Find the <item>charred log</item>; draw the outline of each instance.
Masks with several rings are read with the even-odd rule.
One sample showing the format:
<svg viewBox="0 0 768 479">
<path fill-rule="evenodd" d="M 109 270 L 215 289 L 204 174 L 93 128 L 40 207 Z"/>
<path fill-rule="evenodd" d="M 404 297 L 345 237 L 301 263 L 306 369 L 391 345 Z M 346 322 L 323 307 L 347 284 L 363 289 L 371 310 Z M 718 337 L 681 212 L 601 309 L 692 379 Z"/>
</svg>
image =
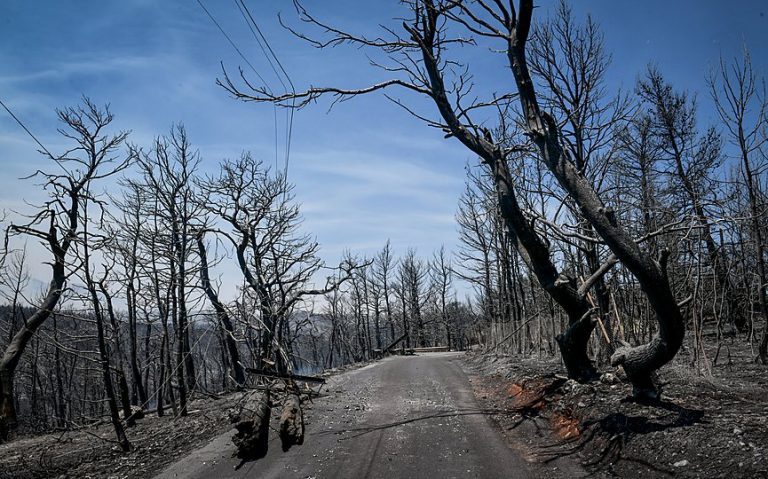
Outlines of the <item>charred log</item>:
<svg viewBox="0 0 768 479">
<path fill-rule="evenodd" d="M 298 393 L 290 392 L 284 401 L 283 411 L 281 415 L 279 435 L 281 440 L 283 451 L 287 451 L 294 445 L 299 445 L 303 444 L 304 438 L 304 429 L 303 412 L 301 406 L 301 401 Z"/>
<path fill-rule="evenodd" d="M 248 397 L 242 414 L 237 420 L 235 427 L 237 431 L 232 440 L 237 449 L 233 455 L 244 460 L 252 460 L 264 457 L 268 451 L 268 445 L 269 425 L 271 413 L 270 396 L 270 390 L 253 393 Z"/>
</svg>

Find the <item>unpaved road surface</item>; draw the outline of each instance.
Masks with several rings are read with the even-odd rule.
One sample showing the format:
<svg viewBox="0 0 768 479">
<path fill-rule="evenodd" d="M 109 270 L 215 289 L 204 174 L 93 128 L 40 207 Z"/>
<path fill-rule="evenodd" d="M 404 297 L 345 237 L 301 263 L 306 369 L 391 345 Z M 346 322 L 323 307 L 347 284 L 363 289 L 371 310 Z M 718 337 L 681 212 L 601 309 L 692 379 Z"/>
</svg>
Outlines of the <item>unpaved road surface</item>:
<svg viewBox="0 0 768 479">
<path fill-rule="evenodd" d="M 234 469 L 241 462 L 232 456 L 231 433 L 220 436 L 208 445 L 177 462 L 161 473 L 157 479 L 180 478 L 318 478 L 432 478 L 508 478 L 549 477 L 553 475 L 553 467 L 529 463 L 509 447 L 483 411 L 478 409 L 468 380 L 459 363 L 461 355 L 457 353 L 432 353 L 411 357 L 395 357 L 331 378 L 326 386 L 323 397 L 314 400 L 305 413 L 307 424 L 304 444 L 283 452 L 277 434 L 273 431 L 267 456 Z"/>
</svg>

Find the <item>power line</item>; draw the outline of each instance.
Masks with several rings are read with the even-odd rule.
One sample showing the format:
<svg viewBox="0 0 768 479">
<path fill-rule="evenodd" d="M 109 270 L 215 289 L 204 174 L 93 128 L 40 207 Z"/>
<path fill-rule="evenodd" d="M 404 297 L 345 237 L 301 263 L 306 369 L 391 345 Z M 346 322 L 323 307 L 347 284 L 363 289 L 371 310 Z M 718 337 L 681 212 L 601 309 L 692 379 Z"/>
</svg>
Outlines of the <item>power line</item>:
<svg viewBox="0 0 768 479">
<path fill-rule="evenodd" d="M 258 33 L 263 43 L 256 36 L 252 28 L 251 30 L 255 37 L 259 46 L 267 59 L 273 71 L 287 93 L 288 89 L 274 65 L 271 58 L 273 58 L 290 86 L 291 93 L 295 94 L 295 87 L 290 76 L 285 69 L 253 17 L 244 0 L 239 0 L 238 8 L 242 5 L 241 14 L 245 11 L 251 23 Z M 287 113 L 287 122 L 286 143 L 285 147 L 286 151 L 285 168 L 284 176 L 287 176 L 288 164 L 290 156 L 290 151 L 292 136 L 292 128 L 295 102 L 295 98 L 292 98 L 292 104 Z"/>
<path fill-rule="evenodd" d="M 235 0 L 236 5 L 258 45 L 286 93 L 289 89 L 284 80 L 288 82 L 291 92 L 295 94 L 295 88 L 291 78 L 277 56 L 243 0 Z M 265 79 L 247 58 L 227 32 L 200 0 L 196 0 L 208 17 L 217 27 L 240 57 L 257 76 L 269 94 L 273 94 L 273 90 Z M 286 128 L 284 176 L 287 177 L 288 168 L 292 138 L 292 133 L 295 99 L 292 99 L 292 106 L 286 114 Z M 277 106 L 273 105 L 275 132 L 275 148 L 276 162 L 279 155 L 279 136 L 277 116 Z"/>
<path fill-rule="evenodd" d="M 211 20 L 228 41 L 238 54 L 241 57 L 267 88 L 270 93 L 271 93 L 267 84 L 263 77 L 262 77 L 251 63 L 245 56 L 235 43 L 213 16 L 200 0 L 197 0 L 197 2 Z"/>
<path fill-rule="evenodd" d="M 260 48 L 266 57 L 266 53 L 264 47 L 261 43 L 251 23 L 248 18 L 250 14 L 246 15 L 244 8 L 237 0 L 235 0 L 235 4 L 242 17 Z M 280 144 L 277 114 L 277 105 L 273 104 L 273 111 L 275 150 L 275 168 L 278 169 L 279 155 L 279 148 Z M 282 85 L 285 90 L 285 85 L 279 75 L 276 76 Z M 272 67 L 272 70 L 276 72 L 274 66 L 273 67 L 268 56 L 267 59 Z M 266 83 L 265 86 L 271 93 L 272 91 Z"/>
<path fill-rule="evenodd" d="M 211 21 L 212 21 L 234 49 L 256 75 L 264 86 L 269 94 L 273 92 L 268 83 L 258 72 L 251 62 L 248 60 L 232 39 L 204 5 L 201 0 L 197 0 L 197 2 L 205 12 Z M 277 147 L 279 143 L 278 134 L 277 108 L 274 104 L 273 106 L 275 141 L 275 162 L 277 167 L 279 152 Z M 241 10 L 241 14 L 245 17 Z M 255 34 L 251 28 L 252 33 Z"/>
<path fill-rule="evenodd" d="M 252 16 L 249 10 L 243 1 L 235 0 L 235 3 L 244 19 L 261 50 L 284 89 L 287 91 L 287 88 L 283 80 L 272 62 L 272 61 L 260 39 L 256 32 L 259 31 L 259 35 L 263 37 L 258 26 Z M 255 26 L 256 31 L 253 30 Z"/>
<path fill-rule="evenodd" d="M 51 159 L 57 159 L 50 152 L 37 138 L 24 124 L 9 108 L 0 98 L 0 104 L 10 115 L 24 130 L 40 147 Z"/>
</svg>

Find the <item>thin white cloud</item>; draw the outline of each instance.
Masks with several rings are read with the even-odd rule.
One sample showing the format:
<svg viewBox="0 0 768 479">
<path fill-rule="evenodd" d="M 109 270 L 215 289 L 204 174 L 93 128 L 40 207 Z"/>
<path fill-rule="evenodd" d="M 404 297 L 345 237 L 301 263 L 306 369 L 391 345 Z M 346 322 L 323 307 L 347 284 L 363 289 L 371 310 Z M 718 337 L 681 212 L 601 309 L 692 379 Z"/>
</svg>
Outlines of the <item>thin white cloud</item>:
<svg viewBox="0 0 768 479">
<path fill-rule="evenodd" d="M 86 75 L 103 74 L 112 72 L 116 73 L 140 69 L 147 69 L 166 64 L 174 59 L 168 57 L 150 56 L 109 56 L 98 58 L 74 58 L 60 59 L 45 68 L 21 73 L 0 75 L 0 85 L 4 86 L 16 84 L 27 84 L 40 81 L 61 81 L 75 75 Z"/>
</svg>

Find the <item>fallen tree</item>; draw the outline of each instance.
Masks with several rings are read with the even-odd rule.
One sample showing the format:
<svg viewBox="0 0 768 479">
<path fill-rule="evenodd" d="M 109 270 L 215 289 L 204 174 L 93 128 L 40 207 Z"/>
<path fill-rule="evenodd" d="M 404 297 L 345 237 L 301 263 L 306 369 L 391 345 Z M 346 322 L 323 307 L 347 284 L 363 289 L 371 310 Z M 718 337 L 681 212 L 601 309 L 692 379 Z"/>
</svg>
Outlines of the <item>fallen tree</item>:
<svg viewBox="0 0 768 479">
<path fill-rule="evenodd" d="M 281 413 L 279 435 L 281 440 L 283 451 L 287 451 L 291 446 L 303 444 L 304 438 L 304 427 L 303 412 L 301 406 L 301 399 L 296 387 L 294 391 L 290 391 L 286 396 L 283 403 L 283 412 Z"/>
<path fill-rule="evenodd" d="M 262 458 L 267 454 L 270 416 L 271 417 L 270 390 L 252 392 L 246 397 L 244 406 L 239 417 L 235 417 L 235 428 L 237 433 L 231 438 L 237 449 L 233 455 L 244 460 L 250 460 Z"/>
</svg>

